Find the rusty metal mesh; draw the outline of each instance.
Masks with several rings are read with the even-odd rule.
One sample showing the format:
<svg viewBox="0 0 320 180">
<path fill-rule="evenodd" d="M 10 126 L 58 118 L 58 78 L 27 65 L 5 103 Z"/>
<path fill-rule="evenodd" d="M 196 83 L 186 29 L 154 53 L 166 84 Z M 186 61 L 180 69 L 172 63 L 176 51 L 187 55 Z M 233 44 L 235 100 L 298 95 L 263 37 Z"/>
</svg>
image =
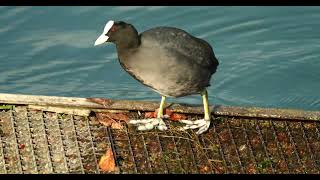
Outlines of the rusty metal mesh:
<svg viewBox="0 0 320 180">
<path fill-rule="evenodd" d="M 164 133 L 156 130 L 149 132 L 137 132 L 133 126 L 118 130 L 103 126 L 93 117 L 85 117 L 31 110 L 24 106 L 17 106 L 12 110 L 0 110 L 0 173 L 103 173 L 98 165 L 99 159 L 105 152 L 107 148 L 112 148 L 119 171 L 114 173 L 320 173 L 320 123 L 315 121 L 306 122 L 294 121 L 283 121 L 256 119 L 248 119 L 228 117 L 216 117 L 210 130 L 202 135 L 196 136 L 193 131 L 181 132 L 175 130 L 175 122 L 166 122 L 170 129 Z M 130 112 L 130 118 L 140 118 L 137 112 Z M 190 120 L 200 118 L 196 116 L 189 116 Z"/>
</svg>

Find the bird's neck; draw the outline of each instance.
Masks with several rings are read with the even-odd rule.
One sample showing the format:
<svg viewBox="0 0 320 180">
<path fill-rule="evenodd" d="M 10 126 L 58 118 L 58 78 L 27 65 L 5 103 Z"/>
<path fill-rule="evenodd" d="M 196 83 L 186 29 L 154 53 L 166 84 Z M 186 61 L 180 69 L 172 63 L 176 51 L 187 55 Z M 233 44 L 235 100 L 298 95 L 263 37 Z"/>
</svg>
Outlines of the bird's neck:
<svg viewBox="0 0 320 180">
<path fill-rule="evenodd" d="M 128 34 L 124 37 L 123 37 L 115 42 L 116 46 L 119 51 L 125 51 L 131 49 L 135 49 L 139 47 L 141 42 L 140 43 L 140 38 L 138 34 L 139 33 L 135 33 L 133 31 L 131 35 Z"/>
<path fill-rule="evenodd" d="M 131 48 L 127 47 L 118 47 L 117 45 L 117 52 L 120 63 L 123 63 L 128 65 L 132 63 L 130 61 L 134 59 L 135 58 L 133 58 L 138 50 L 137 46 L 136 48 L 130 47 Z"/>
</svg>

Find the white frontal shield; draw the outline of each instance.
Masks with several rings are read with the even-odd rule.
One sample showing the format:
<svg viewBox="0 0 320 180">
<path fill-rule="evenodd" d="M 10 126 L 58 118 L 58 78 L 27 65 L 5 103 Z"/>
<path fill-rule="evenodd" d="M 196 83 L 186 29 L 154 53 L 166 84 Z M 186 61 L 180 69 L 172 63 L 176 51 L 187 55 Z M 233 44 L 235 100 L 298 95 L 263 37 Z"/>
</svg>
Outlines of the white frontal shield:
<svg viewBox="0 0 320 180">
<path fill-rule="evenodd" d="M 102 44 L 108 40 L 110 38 L 105 34 L 107 34 L 114 24 L 114 21 L 110 20 L 111 21 L 107 21 L 109 22 L 105 25 L 103 33 L 98 37 L 94 44 L 94 46 L 96 46 Z"/>
</svg>

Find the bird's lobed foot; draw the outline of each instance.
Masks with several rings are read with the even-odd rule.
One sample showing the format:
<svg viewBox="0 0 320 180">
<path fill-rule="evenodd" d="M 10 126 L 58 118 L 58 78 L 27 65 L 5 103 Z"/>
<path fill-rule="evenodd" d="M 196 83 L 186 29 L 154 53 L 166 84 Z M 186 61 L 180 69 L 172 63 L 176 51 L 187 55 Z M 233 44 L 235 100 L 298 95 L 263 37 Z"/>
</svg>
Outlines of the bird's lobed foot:
<svg viewBox="0 0 320 180">
<path fill-rule="evenodd" d="M 178 121 L 183 123 L 186 124 L 185 126 L 180 129 L 181 130 L 183 131 L 189 129 L 195 129 L 199 128 L 199 129 L 196 133 L 197 135 L 198 133 L 198 135 L 203 133 L 203 132 L 207 131 L 210 125 L 210 119 L 202 119 L 194 121 L 188 120 L 184 120 Z"/>
<path fill-rule="evenodd" d="M 164 122 L 161 118 L 152 118 L 150 119 L 133 120 L 128 121 L 130 122 L 128 123 L 131 124 L 135 126 L 137 126 L 137 130 L 141 131 L 150 130 L 156 128 L 157 128 L 162 131 L 167 130 L 167 127 Z"/>
</svg>

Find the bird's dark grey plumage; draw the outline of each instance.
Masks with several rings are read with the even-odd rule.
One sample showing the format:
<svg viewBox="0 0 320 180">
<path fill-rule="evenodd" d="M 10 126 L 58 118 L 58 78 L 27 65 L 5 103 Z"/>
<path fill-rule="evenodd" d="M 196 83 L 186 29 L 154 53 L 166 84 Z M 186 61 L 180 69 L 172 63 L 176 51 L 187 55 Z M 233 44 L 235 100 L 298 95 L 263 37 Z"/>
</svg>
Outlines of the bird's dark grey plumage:
<svg viewBox="0 0 320 180">
<path fill-rule="evenodd" d="M 204 108 L 204 118 L 196 121 L 184 120 L 180 122 L 187 124 L 180 130 L 195 129 L 199 128 L 197 135 L 205 132 L 209 127 L 211 118 L 206 87 L 210 86 L 211 75 L 215 73 L 219 63 L 215 56 L 210 44 L 203 40 L 195 37 L 183 30 L 172 27 L 158 27 L 150 29 L 139 34 L 133 25 L 123 22 L 119 22 L 109 21 L 106 25 L 103 32 L 96 41 L 95 46 L 107 42 L 112 42 L 116 44 L 119 61 L 121 65 L 129 74 L 142 83 L 156 91 L 162 95 L 160 106 L 157 114 L 157 118 L 153 119 L 131 120 L 128 123 L 138 126 L 138 130 L 149 130 L 156 127 L 160 130 L 168 129 L 162 119 L 164 117 L 163 112 L 166 96 L 179 97 L 198 93 L 202 96 Z"/>
<path fill-rule="evenodd" d="M 203 40 L 195 37 L 183 30 L 171 27 L 158 27 L 150 29 L 139 34 L 135 28 L 131 25 L 123 22 L 114 22 L 115 30 L 108 32 L 109 39 L 116 44 L 120 64 L 126 71 L 136 79 L 145 85 L 153 89 L 162 95 L 175 97 L 179 97 L 199 93 L 210 85 L 211 75 L 216 72 L 217 67 L 219 63 L 215 56 L 210 44 Z"/>
</svg>

